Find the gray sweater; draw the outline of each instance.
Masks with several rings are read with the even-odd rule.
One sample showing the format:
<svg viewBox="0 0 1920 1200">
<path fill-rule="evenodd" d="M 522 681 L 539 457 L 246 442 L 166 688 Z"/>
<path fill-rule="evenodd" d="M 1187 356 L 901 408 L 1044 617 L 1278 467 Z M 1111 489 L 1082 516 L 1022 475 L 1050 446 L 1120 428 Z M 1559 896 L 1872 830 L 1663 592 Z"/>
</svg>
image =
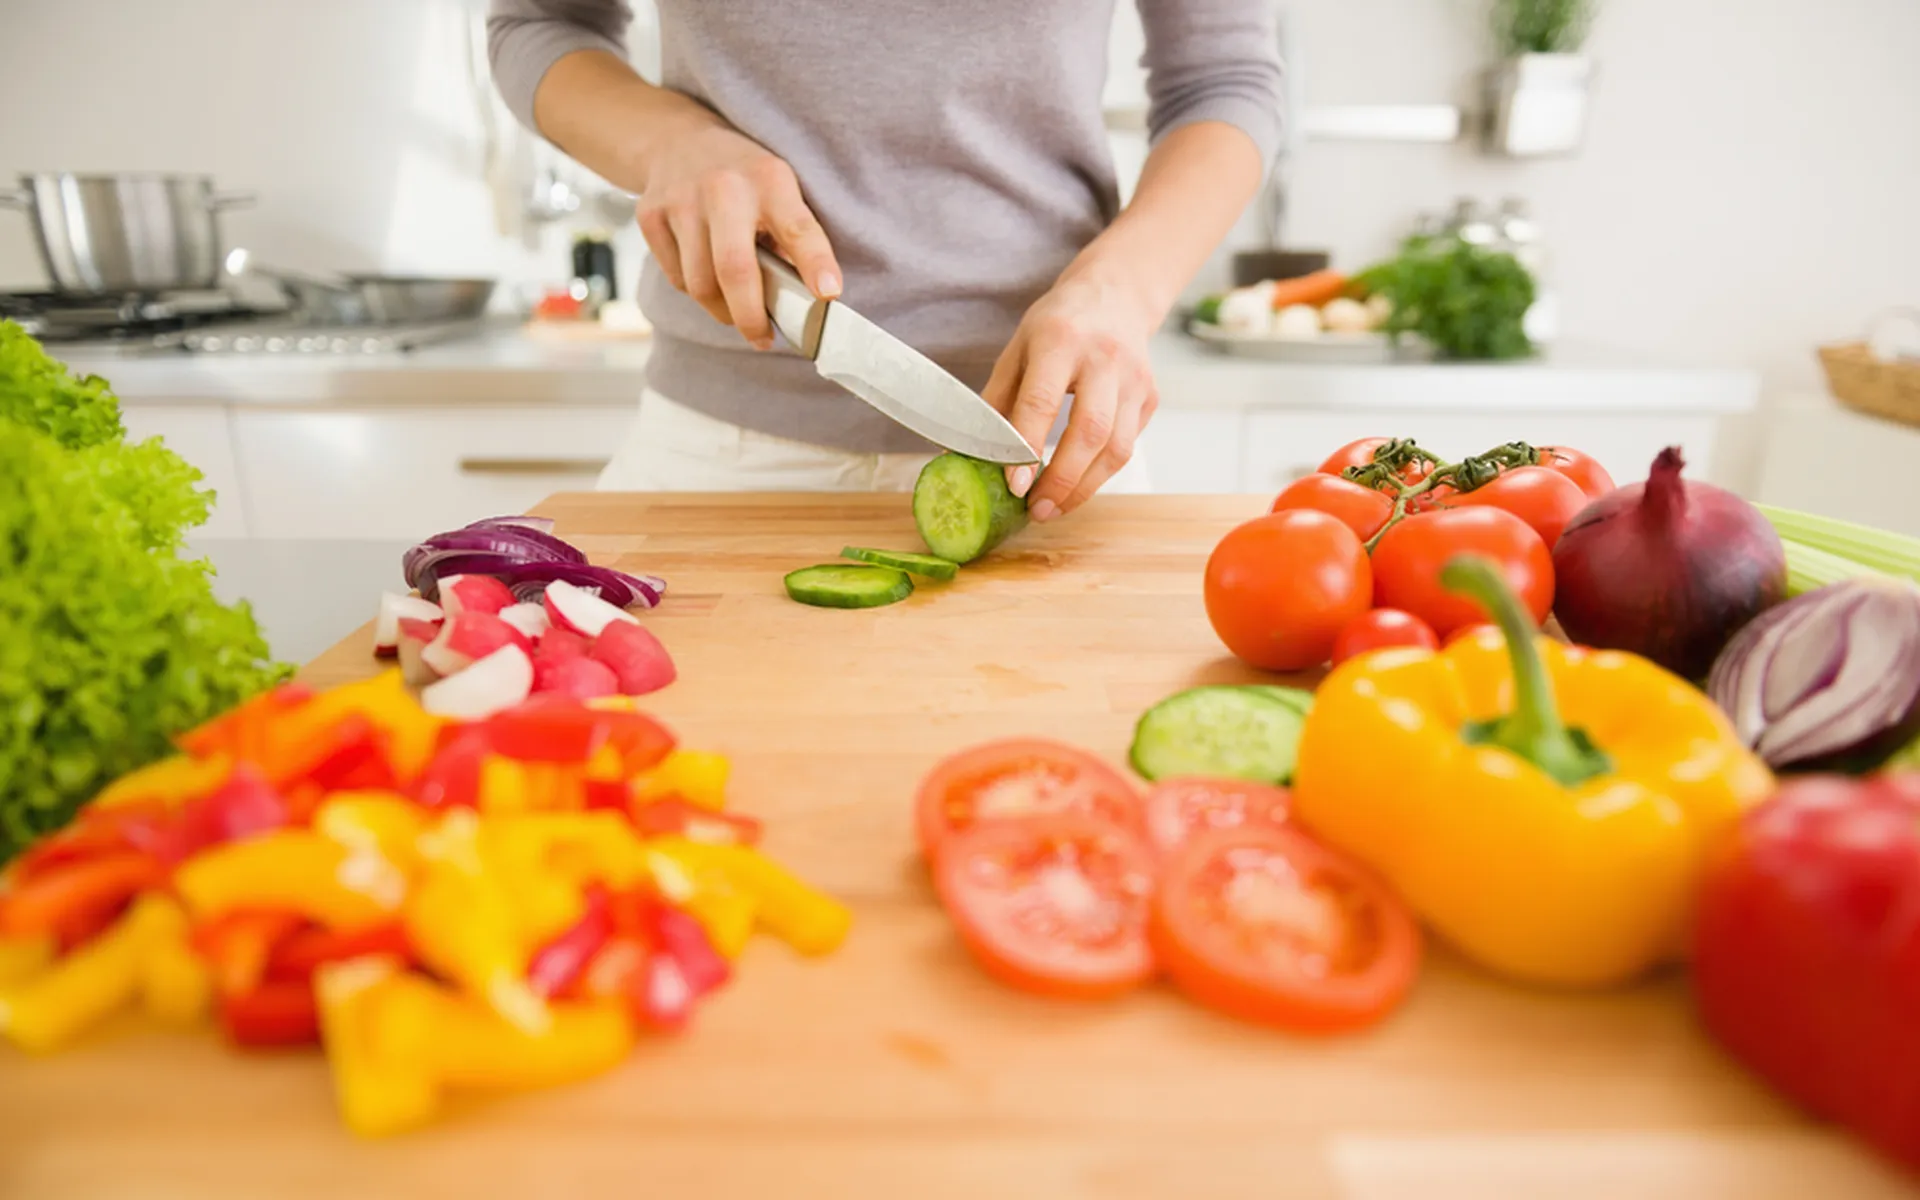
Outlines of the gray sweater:
<svg viewBox="0 0 1920 1200">
<path fill-rule="evenodd" d="M 844 274 L 844 300 L 978 389 L 1026 309 L 1117 213 L 1119 196 L 1101 107 L 1113 0 L 659 0 L 663 85 L 697 99 L 789 163 L 833 244 Z M 785 351 L 759 352 L 670 285 L 651 261 L 642 274 L 639 301 L 657 330 L 648 383 L 677 402 L 746 428 L 859 452 L 922 450 L 926 443 L 817 375 L 810 364 Z M 1152 137 L 1196 121 L 1226 121 L 1247 132 L 1268 161 L 1280 140 L 1280 80 L 1271 0 L 1137 0 L 1145 33 Z M 620 54 L 631 13 L 625 0 L 493 0 L 489 25 L 493 74 L 509 107 L 531 128 L 534 91 L 552 63 L 569 52 L 595 47 Z"/>
</svg>

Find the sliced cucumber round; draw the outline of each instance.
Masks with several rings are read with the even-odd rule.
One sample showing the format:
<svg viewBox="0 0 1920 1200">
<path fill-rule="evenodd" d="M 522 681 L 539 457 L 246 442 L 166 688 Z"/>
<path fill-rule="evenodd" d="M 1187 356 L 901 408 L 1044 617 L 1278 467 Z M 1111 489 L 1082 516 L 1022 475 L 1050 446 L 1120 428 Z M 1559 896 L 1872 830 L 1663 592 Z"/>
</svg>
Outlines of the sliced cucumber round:
<svg viewBox="0 0 1920 1200">
<path fill-rule="evenodd" d="M 888 567 L 867 564 L 833 563 L 804 568 L 791 572 L 784 577 L 785 587 L 791 598 L 801 603 L 819 607 L 842 608 L 869 608 L 887 605 L 904 599 L 913 592 L 913 584 L 905 572 Z"/>
<path fill-rule="evenodd" d="M 1304 689 L 1273 685 L 1243 685 L 1244 690 L 1269 697 L 1288 705 L 1304 716 L 1310 710 L 1313 700 L 1313 693 Z"/>
<path fill-rule="evenodd" d="M 934 556 L 962 565 L 981 557 L 1028 523 L 1026 500 L 1013 496 L 1006 483 L 1004 467 L 950 452 L 932 459 L 918 476 L 913 494 L 913 512 L 917 529 Z"/>
<path fill-rule="evenodd" d="M 1294 704 L 1254 687 L 1205 686 L 1176 693 L 1148 710 L 1137 723 L 1129 760 L 1142 778 L 1157 780 L 1189 776 L 1244 779 L 1275 785 L 1291 780 L 1305 716 Z"/>
<path fill-rule="evenodd" d="M 891 551 L 849 546 L 840 551 L 843 558 L 892 568 L 939 581 L 949 581 L 957 577 L 958 565 L 950 560 L 916 552 Z"/>
</svg>

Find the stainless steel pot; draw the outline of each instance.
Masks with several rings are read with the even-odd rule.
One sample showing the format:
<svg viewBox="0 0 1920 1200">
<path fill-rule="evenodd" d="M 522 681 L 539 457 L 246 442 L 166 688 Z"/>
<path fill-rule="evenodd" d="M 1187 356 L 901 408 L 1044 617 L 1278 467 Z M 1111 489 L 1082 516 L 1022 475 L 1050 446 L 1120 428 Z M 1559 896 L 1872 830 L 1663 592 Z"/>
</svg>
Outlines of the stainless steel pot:
<svg viewBox="0 0 1920 1200">
<path fill-rule="evenodd" d="M 253 202 L 251 195 L 217 194 L 209 177 L 150 174 L 77 175 L 65 172 L 22 175 L 18 191 L 0 191 L 0 204 L 24 209 L 33 215 L 41 257 L 53 288 L 67 294 L 119 294 L 211 289 L 219 283 L 224 250 L 218 224 L 221 211 Z"/>
</svg>

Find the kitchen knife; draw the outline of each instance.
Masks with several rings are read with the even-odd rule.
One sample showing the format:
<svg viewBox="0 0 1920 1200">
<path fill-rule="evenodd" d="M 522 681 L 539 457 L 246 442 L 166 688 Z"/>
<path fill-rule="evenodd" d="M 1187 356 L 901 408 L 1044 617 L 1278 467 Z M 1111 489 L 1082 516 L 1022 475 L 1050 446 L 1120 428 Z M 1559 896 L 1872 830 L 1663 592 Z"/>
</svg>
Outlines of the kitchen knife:
<svg viewBox="0 0 1920 1200">
<path fill-rule="evenodd" d="M 817 371 L 887 416 L 942 447 L 977 459 L 1004 464 L 1037 464 L 1040 459 L 1009 422 L 983 398 L 939 366 L 841 302 L 817 299 L 788 264 L 766 249 L 759 249 L 766 307 L 774 325 L 790 345 L 814 363 Z"/>
</svg>

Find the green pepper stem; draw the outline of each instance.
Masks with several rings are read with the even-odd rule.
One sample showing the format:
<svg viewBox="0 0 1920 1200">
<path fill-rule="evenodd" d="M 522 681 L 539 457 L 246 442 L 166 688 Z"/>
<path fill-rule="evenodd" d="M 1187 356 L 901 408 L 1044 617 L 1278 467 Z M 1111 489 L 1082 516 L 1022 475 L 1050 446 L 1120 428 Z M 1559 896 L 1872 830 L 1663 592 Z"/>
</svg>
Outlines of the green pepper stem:
<svg viewBox="0 0 1920 1200">
<path fill-rule="evenodd" d="M 1481 556 L 1461 555 L 1448 560 L 1439 576 L 1444 587 L 1478 601 L 1501 631 L 1508 651 L 1514 682 L 1515 705 L 1511 712 L 1470 733 L 1474 740 L 1494 744 L 1523 757 L 1563 784 L 1573 785 L 1609 770 L 1611 762 L 1579 731 L 1571 729 L 1562 720 L 1536 640 L 1537 630 L 1494 564 Z"/>
</svg>

